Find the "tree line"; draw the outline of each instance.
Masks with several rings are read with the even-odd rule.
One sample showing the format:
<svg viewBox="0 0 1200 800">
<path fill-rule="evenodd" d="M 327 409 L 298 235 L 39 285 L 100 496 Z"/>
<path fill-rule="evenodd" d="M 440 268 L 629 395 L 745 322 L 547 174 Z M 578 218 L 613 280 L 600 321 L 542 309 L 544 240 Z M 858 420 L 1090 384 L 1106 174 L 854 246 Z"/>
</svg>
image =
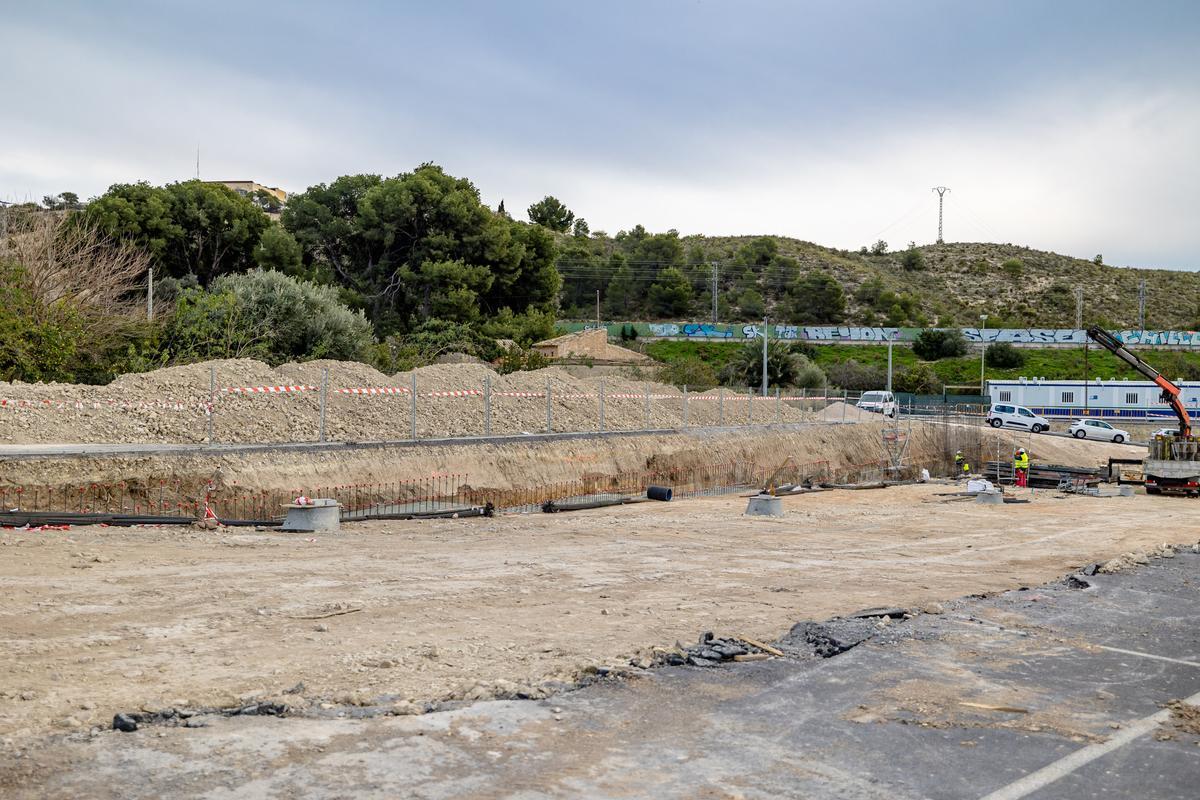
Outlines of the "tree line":
<svg viewBox="0 0 1200 800">
<path fill-rule="evenodd" d="M 428 162 L 400 175 L 350 174 L 292 195 L 284 205 L 266 192 L 244 195 L 219 184 L 191 180 L 157 186 L 144 182 L 118 184 L 84 204 L 72 191 L 46 197 L 41 208 L 26 206 L 6 208 L 0 254 L 7 303 L 0 315 L 11 323 L 0 336 L 0 378 L 103 382 L 120 373 L 209 358 L 256 357 L 272 363 L 318 357 L 365 360 L 388 370 L 406 368 L 451 350 L 521 367 L 541 364 L 525 347 L 552 334 L 557 316 L 593 318 L 598 298 L 603 317 L 626 319 L 696 318 L 711 309 L 714 285 L 708 255 L 699 243 L 686 248 L 678 232 L 650 233 L 641 224 L 608 238 L 550 195 L 528 207 L 526 222 L 484 204 L 475 185 Z M 773 238 L 750 241 L 717 271 L 718 312 L 723 319 L 789 318 L 810 323 L 836 323 L 845 319 L 847 299 L 834 276 L 781 254 Z M 76 253 L 69 267 L 79 279 L 69 292 L 47 292 L 67 262 L 66 251 Z M 872 302 L 904 310 L 905 299 L 868 284 Z M 149 269 L 154 270 L 156 319 L 145 319 L 144 298 Z M 89 284 L 107 286 L 104 303 Z"/>
</svg>

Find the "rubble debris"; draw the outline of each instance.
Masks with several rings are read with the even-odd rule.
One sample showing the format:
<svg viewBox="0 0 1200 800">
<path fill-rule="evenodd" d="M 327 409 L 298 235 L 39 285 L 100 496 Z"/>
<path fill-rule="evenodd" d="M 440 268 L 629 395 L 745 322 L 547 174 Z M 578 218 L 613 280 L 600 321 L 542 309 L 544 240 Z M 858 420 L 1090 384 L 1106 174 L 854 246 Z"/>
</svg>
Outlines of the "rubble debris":
<svg viewBox="0 0 1200 800">
<path fill-rule="evenodd" d="M 1097 568 L 1097 572 L 1103 574 L 1110 574 L 1123 571 L 1134 567 L 1149 564 L 1151 558 L 1175 558 L 1176 550 L 1170 545 L 1163 543 L 1148 550 L 1125 553 L 1103 563 Z"/>
<path fill-rule="evenodd" d="M 1086 589 L 1091 585 L 1089 581 L 1085 580 L 1078 575 L 1073 574 L 1068 576 L 1063 580 L 1063 584 L 1067 587 L 1073 589 Z"/>
<path fill-rule="evenodd" d="M 1169 726 L 1175 731 L 1200 736 L 1200 706 L 1193 705 L 1177 699 L 1166 703 L 1163 707 L 1171 712 L 1169 718 L 1161 724 L 1164 729 Z"/>
<path fill-rule="evenodd" d="M 124 732 L 134 732 L 144 725 L 158 724 L 179 727 L 203 727 L 206 723 L 192 721 L 197 717 L 207 715 L 232 716 L 286 716 L 290 711 L 289 707 L 281 703 L 269 702 L 263 702 L 224 708 L 169 708 L 157 711 L 130 712 L 118 713 L 113 717 L 112 729 Z"/>
<path fill-rule="evenodd" d="M 807 645 L 814 654 L 822 658 L 828 658 L 845 652 L 873 637 L 879 628 L 878 620 L 874 619 L 836 618 L 827 622 L 821 623 L 808 621 L 796 623 L 782 641 L 795 647 Z"/>
<path fill-rule="evenodd" d="M 1016 714 L 1029 714 L 1029 709 L 1012 706 L 1000 705 L 963 701 L 959 701 L 958 705 L 970 708 L 991 711 Z"/>
<path fill-rule="evenodd" d="M 112 729 L 124 732 L 133 732 L 139 729 L 139 723 L 129 714 L 119 713 L 114 716 L 112 724 Z"/>
<path fill-rule="evenodd" d="M 656 666 L 676 666 L 689 665 L 703 667 L 711 667 L 730 662 L 756 661 L 763 660 L 773 655 L 782 656 L 786 654 L 777 648 L 745 637 L 735 637 L 721 638 L 708 631 L 701 635 L 696 645 L 688 647 L 678 644 L 674 650 L 658 654 L 653 663 Z"/>
<path fill-rule="evenodd" d="M 894 607 L 889 608 L 877 608 L 867 609 L 848 615 L 848 618 L 859 619 L 886 617 L 894 619 L 901 619 L 911 615 L 908 609 Z"/>
</svg>

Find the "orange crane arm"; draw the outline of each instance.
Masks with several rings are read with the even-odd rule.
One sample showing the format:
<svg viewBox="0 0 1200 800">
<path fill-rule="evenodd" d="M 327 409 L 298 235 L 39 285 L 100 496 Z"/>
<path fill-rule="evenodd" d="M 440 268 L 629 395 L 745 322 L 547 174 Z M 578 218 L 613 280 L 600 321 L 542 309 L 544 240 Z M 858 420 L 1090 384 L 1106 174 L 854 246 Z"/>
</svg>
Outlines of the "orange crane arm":
<svg viewBox="0 0 1200 800">
<path fill-rule="evenodd" d="M 1178 420 L 1180 436 L 1187 437 L 1191 435 L 1190 417 L 1180 398 L 1180 388 L 1130 351 L 1118 340 L 1107 331 L 1097 326 L 1093 326 L 1087 329 L 1087 334 L 1091 339 L 1107 349 L 1134 369 L 1154 382 L 1162 390 L 1160 399 L 1170 405 Z"/>
</svg>

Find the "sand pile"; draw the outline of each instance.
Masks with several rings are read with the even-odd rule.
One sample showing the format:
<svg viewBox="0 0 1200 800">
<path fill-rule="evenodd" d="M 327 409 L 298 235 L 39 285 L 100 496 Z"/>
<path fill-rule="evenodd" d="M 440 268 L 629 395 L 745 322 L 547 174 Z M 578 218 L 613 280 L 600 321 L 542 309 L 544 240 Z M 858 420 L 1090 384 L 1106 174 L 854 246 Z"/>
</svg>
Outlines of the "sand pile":
<svg viewBox="0 0 1200 800">
<path fill-rule="evenodd" d="M 787 403 L 719 390 L 687 396 L 686 413 L 683 393 L 672 386 L 608 377 L 574 377 L 558 367 L 500 375 L 483 364 L 441 364 L 389 376 L 365 364 L 324 360 L 287 364 L 274 368 L 249 358 L 206 362 L 122 376 L 106 386 L 0 383 L 0 443 L 204 442 L 207 436 L 210 383 L 214 375 L 217 389 L 212 425 L 217 442 L 276 442 L 316 440 L 319 430 L 320 390 L 326 369 L 329 375 L 325 430 L 329 440 L 361 441 L 409 438 L 412 427 L 410 388 L 417 381 L 417 429 L 419 438 L 479 435 L 485 433 L 485 384 L 491 387 L 491 430 L 493 434 L 545 433 L 548 392 L 553 432 L 594 431 L 599 427 L 601 389 L 604 396 L 604 429 L 609 430 L 725 425 L 811 420 L 814 414 Z M 229 387 L 304 386 L 312 389 L 277 394 L 226 392 Z M 346 394 L 337 389 L 404 389 L 397 394 Z"/>
<path fill-rule="evenodd" d="M 839 401 L 834 401 L 821 411 L 816 413 L 815 417 L 818 421 L 839 422 L 875 422 L 885 419 L 881 414 L 863 410 L 853 405 Z"/>
</svg>

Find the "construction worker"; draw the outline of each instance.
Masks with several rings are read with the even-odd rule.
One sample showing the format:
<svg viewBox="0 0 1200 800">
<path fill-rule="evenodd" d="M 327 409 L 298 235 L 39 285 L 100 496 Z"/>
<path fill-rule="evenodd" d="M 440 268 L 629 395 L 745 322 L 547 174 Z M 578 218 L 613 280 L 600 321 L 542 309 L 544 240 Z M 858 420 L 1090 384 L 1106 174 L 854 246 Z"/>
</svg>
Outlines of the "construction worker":
<svg viewBox="0 0 1200 800">
<path fill-rule="evenodd" d="M 1028 473 L 1030 465 L 1030 460 L 1027 451 L 1022 447 L 1017 450 L 1013 461 L 1014 473 L 1017 487 L 1028 487 Z"/>
<path fill-rule="evenodd" d="M 964 456 L 962 450 L 956 451 L 954 462 L 957 472 L 965 477 L 971 473 L 971 468 Z"/>
</svg>

